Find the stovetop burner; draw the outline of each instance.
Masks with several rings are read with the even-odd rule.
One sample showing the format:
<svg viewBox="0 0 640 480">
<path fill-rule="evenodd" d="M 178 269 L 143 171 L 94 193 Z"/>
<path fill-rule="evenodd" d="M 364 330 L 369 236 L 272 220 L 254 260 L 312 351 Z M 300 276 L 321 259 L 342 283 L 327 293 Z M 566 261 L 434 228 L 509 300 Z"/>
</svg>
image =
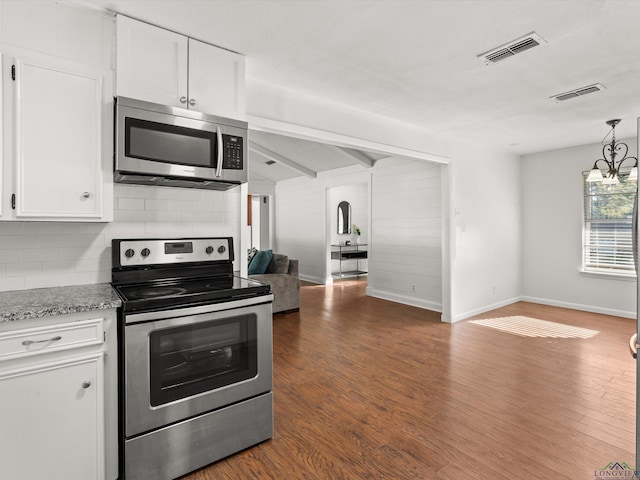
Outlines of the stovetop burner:
<svg viewBox="0 0 640 480">
<path fill-rule="evenodd" d="M 158 286 L 156 287 L 151 287 L 145 288 L 143 287 L 139 290 L 131 290 L 128 294 L 128 298 L 132 300 L 136 300 L 150 298 L 168 297 L 172 297 L 186 293 L 187 289 L 179 287 L 166 287 Z"/>
<path fill-rule="evenodd" d="M 233 243 L 231 238 L 210 238 L 160 239 L 137 239 L 123 240 L 113 239 L 112 244 L 112 284 L 123 300 L 123 311 L 128 312 L 139 312 L 216 303 L 272 293 L 269 285 L 233 275 Z"/>
<path fill-rule="evenodd" d="M 134 284 L 130 285 L 118 285 L 114 287 L 118 292 L 123 301 L 123 307 L 125 311 L 149 311 L 158 309 L 200 305 L 206 303 L 217 303 L 250 296 L 270 294 L 270 286 L 261 282 L 239 277 L 211 277 L 213 278 L 194 279 L 188 280 L 184 279 L 176 280 L 170 284 L 166 282 Z"/>
</svg>

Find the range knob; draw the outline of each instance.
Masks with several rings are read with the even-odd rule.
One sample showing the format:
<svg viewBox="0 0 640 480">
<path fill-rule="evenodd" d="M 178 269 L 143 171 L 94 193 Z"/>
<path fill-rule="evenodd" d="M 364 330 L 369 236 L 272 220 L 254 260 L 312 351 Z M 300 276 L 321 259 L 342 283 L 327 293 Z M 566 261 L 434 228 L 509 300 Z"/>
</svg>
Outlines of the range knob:
<svg viewBox="0 0 640 480">
<path fill-rule="evenodd" d="M 222 254 L 226 251 L 226 247 L 224 245 L 220 245 L 218 248 L 218 253 Z"/>
<path fill-rule="evenodd" d="M 214 250 L 215 249 L 211 246 L 207 246 L 205 250 L 208 255 L 212 254 Z"/>
<path fill-rule="evenodd" d="M 129 248 L 130 249 L 125 250 L 124 255 L 125 253 L 125 257 L 130 258 L 134 256 L 135 252 L 133 249 Z"/>
<path fill-rule="evenodd" d="M 147 248 L 143 248 L 141 251 L 141 255 L 144 257 L 146 257 L 150 254 L 150 250 Z"/>
</svg>

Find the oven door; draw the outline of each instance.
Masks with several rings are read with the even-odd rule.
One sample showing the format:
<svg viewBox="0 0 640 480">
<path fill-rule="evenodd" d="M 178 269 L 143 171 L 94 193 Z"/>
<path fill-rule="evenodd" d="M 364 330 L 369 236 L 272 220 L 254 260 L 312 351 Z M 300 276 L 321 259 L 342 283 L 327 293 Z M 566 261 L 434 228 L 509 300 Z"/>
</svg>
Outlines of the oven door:
<svg viewBox="0 0 640 480">
<path fill-rule="evenodd" d="M 268 392 L 272 389 L 272 336 L 271 295 L 204 306 L 129 315 L 125 316 L 124 342 L 125 396 L 125 434 L 127 438 Z"/>
</svg>

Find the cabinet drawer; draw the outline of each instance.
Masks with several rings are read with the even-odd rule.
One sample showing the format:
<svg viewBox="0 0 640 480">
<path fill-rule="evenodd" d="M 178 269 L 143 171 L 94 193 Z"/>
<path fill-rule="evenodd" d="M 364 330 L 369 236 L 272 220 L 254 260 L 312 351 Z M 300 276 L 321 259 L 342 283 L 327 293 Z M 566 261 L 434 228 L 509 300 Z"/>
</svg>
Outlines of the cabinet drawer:
<svg viewBox="0 0 640 480">
<path fill-rule="evenodd" d="M 7 332 L 0 332 L 0 361 L 10 359 L 89 346 L 102 344 L 104 340 L 103 325 L 103 318 L 93 319 L 44 327 L 14 330 Z"/>
</svg>

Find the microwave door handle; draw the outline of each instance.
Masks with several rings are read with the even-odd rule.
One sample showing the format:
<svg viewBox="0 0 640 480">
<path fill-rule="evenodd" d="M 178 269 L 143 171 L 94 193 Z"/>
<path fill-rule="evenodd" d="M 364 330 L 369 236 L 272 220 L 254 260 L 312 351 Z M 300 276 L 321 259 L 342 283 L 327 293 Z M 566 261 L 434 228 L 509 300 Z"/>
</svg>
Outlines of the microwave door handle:
<svg viewBox="0 0 640 480">
<path fill-rule="evenodd" d="M 217 126 L 217 141 L 218 145 L 217 154 L 216 177 L 221 177 L 222 175 L 223 152 L 223 143 L 222 134 L 221 130 L 219 126 Z"/>
</svg>

